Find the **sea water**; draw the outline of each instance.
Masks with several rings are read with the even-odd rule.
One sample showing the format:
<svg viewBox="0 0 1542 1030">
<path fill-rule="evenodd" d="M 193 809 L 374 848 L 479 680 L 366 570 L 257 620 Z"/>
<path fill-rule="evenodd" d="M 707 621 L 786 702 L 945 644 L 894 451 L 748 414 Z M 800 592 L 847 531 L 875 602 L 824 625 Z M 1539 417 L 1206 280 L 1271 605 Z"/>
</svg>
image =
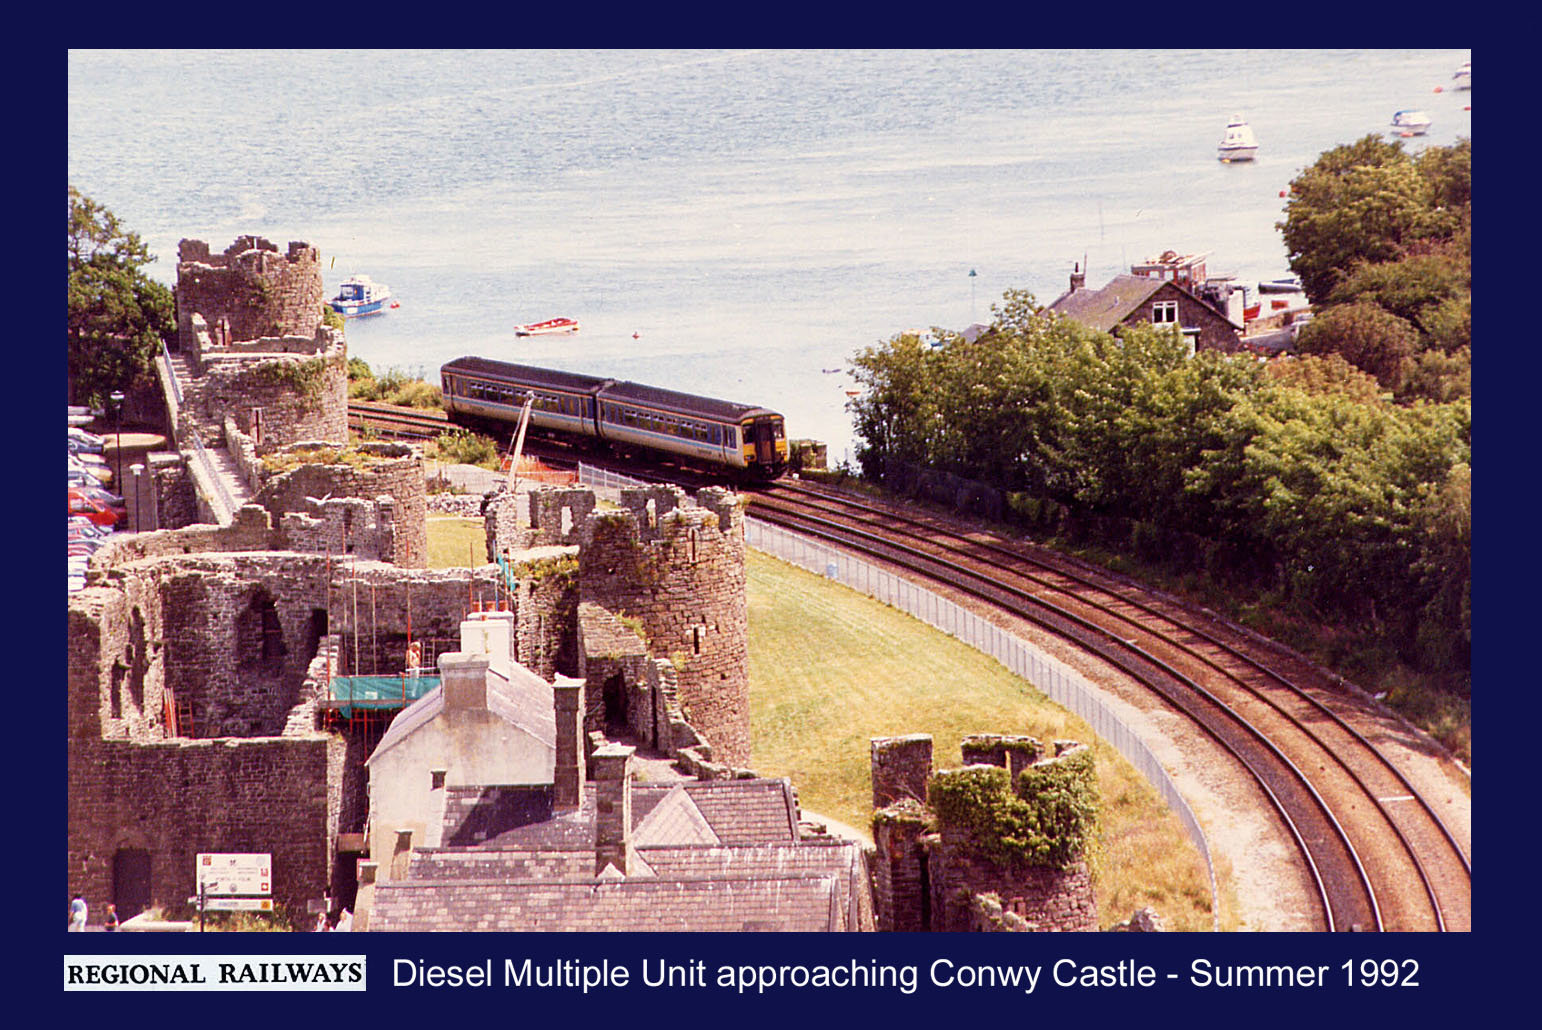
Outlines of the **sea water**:
<svg viewBox="0 0 1542 1030">
<path fill-rule="evenodd" d="M 1394 111 L 1422 107 L 1434 120 L 1429 136 L 1404 141 L 1412 151 L 1471 135 L 1471 93 L 1451 91 L 1451 75 L 1470 50 L 1398 51 L 761 51 L 693 52 L 75 51 L 68 58 L 68 180 L 141 235 L 158 259 L 149 273 L 172 285 L 179 239 L 202 238 L 218 252 L 244 233 L 319 247 L 328 297 L 344 277 L 360 272 L 390 286 L 399 308 L 347 323 L 348 351 L 378 371 L 395 368 L 436 380 L 443 361 L 470 354 L 625 379 L 774 408 L 786 414 L 789 435 L 827 441 L 832 462 L 855 457 L 848 404 L 851 355 L 905 330 L 985 322 L 1006 289 L 1026 289 L 1046 304 L 1065 290 L 1074 264 L 1084 263 L 1092 288 L 1163 250 L 1207 254 L 1209 273 L 1273 279 L 1289 273 L 1279 230 L 1289 180 L 1327 148 L 1373 133 L 1390 139 Z M 1222 164 L 1215 150 L 1231 114 L 1245 115 L 1260 141 L 1256 161 Z M 563 315 L 582 322 L 577 336 L 516 338 L 512 327 Z"/>
</svg>

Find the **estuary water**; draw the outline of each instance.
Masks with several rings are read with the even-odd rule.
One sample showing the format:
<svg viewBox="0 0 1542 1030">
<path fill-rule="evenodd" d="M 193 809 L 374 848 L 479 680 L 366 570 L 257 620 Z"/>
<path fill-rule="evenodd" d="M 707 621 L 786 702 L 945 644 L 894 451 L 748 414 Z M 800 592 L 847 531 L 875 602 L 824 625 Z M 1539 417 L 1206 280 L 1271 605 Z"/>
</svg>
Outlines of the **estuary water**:
<svg viewBox="0 0 1542 1030">
<path fill-rule="evenodd" d="M 1090 287 L 1163 250 L 1207 253 L 1210 273 L 1269 279 L 1289 274 L 1278 223 L 1288 181 L 1327 148 L 1373 133 L 1388 136 L 1394 111 L 1422 107 L 1434 120 L 1429 136 L 1405 141 L 1411 150 L 1471 136 L 1471 92 L 1451 92 L 1451 75 L 1471 50 L 1375 51 L 366 51 L 73 51 L 68 58 L 68 181 L 109 208 L 158 255 L 150 274 L 172 285 L 179 239 L 201 238 L 220 251 L 243 233 L 318 246 L 329 292 L 354 272 L 390 285 L 400 307 L 347 325 L 350 355 L 437 381 L 440 364 L 466 353 L 636 381 L 780 409 L 792 435 L 827 441 L 832 463 L 855 454 L 846 402 L 850 356 L 903 330 L 984 322 L 1006 289 L 1025 288 L 1046 304 L 1064 291 L 1074 262 L 1085 262 Z M 1231 114 L 1245 114 L 1261 144 L 1254 163 L 1222 165 L 1215 149 Z M 582 322 L 577 337 L 515 338 L 513 325 L 562 315 Z"/>
</svg>

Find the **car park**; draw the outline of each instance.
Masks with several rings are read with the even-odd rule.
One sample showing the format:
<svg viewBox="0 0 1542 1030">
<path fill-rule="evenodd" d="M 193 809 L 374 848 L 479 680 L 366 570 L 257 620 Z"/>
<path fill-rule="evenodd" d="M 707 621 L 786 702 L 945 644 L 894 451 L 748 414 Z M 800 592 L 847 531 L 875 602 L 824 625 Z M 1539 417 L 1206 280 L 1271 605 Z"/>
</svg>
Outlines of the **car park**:
<svg viewBox="0 0 1542 1030">
<path fill-rule="evenodd" d="M 106 479 L 86 469 L 74 468 L 67 468 L 67 484 L 70 489 L 103 489 Z"/>
<path fill-rule="evenodd" d="M 111 504 L 106 501 L 88 496 L 79 490 L 72 488 L 68 490 L 67 506 L 69 515 L 83 516 L 99 526 L 115 526 L 126 517 L 126 510 L 122 507 Z"/>
<path fill-rule="evenodd" d="M 67 439 L 67 447 L 72 453 L 83 452 L 101 454 L 105 448 L 105 441 L 101 438 L 71 427 Z"/>
</svg>

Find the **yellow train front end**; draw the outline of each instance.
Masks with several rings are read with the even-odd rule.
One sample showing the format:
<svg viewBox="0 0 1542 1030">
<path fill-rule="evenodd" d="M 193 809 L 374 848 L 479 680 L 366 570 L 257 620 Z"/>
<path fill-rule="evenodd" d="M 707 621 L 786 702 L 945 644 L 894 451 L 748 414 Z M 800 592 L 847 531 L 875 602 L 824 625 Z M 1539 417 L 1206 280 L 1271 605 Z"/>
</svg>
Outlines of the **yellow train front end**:
<svg viewBox="0 0 1542 1030">
<path fill-rule="evenodd" d="M 744 467 L 759 477 L 770 479 L 779 476 L 786 466 L 788 457 L 788 447 L 783 418 L 779 415 L 764 415 L 747 419 L 740 426 Z"/>
</svg>

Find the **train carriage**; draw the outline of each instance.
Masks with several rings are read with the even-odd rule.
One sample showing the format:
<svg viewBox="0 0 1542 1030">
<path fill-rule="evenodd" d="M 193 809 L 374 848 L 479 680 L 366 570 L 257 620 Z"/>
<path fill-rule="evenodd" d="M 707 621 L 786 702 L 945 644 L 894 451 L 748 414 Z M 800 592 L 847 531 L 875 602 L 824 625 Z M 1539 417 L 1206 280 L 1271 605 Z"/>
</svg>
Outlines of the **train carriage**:
<svg viewBox="0 0 1542 1030">
<path fill-rule="evenodd" d="M 768 409 L 653 387 L 642 384 L 464 356 L 442 367 L 442 394 L 450 419 L 460 425 L 515 424 L 527 397 L 534 396 L 530 424 L 538 428 L 677 455 L 705 465 L 748 472 L 761 477 L 775 477 L 786 466 L 787 446 L 783 416 Z"/>
</svg>

